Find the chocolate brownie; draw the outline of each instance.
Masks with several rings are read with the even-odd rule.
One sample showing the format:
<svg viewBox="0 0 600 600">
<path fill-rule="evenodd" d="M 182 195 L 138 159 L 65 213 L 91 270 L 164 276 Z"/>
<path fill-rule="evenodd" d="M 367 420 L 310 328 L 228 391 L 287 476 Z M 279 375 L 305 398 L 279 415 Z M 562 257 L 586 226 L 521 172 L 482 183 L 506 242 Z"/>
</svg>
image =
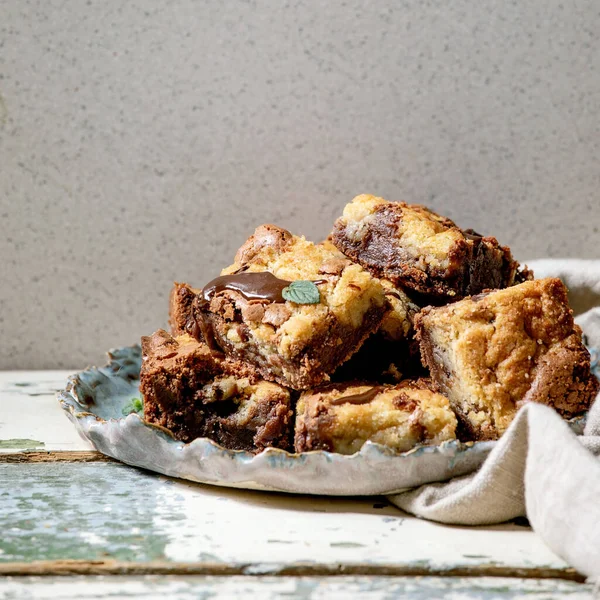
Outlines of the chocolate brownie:
<svg viewBox="0 0 600 600">
<path fill-rule="evenodd" d="M 433 445 L 455 438 L 456 418 L 451 409 L 447 398 L 433 390 L 429 381 L 421 379 L 392 385 L 362 383 L 332 384 L 317 389 L 304 392 L 298 401 L 296 415 L 294 444 L 296 451 L 325 450 L 342 454 L 354 454 L 368 441 L 385 445 L 399 452 L 404 452 L 420 444 Z"/>
<path fill-rule="evenodd" d="M 480 235 L 471 230 L 461 230 L 453 221 L 419 205 L 410 205 L 403 202 L 391 202 L 369 195 L 360 195 L 348 204 L 334 226 L 332 240 L 341 252 L 371 271 L 375 276 L 387 278 L 393 283 L 431 298 L 449 301 L 490 289 L 504 288 L 533 275 L 526 269 L 520 270 L 508 247 L 501 246 L 495 238 Z M 433 304 L 441 303 L 434 299 Z"/>
<path fill-rule="evenodd" d="M 234 264 L 223 270 L 221 276 L 208 283 L 194 301 L 194 315 L 204 338 L 214 351 L 222 350 L 227 356 L 244 364 L 253 365 L 264 379 L 274 381 L 296 390 L 308 389 L 327 381 L 334 370 L 358 350 L 366 338 L 379 327 L 389 308 L 382 284 L 360 266 L 321 245 L 316 245 L 275 225 L 262 225 L 237 252 Z"/>
<path fill-rule="evenodd" d="M 565 286 L 559 279 L 549 278 L 525 282 L 506 289 L 480 294 L 443 307 L 427 307 L 416 317 L 415 323 L 423 357 L 439 390 L 448 397 L 460 421 L 464 435 L 471 439 L 495 439 L 505 431 L 519 408 L 527 402 L 538 402 L 550 405 L 566 418 L 582 413 L 588 408 L 598 389 L 598 381 L 590 371 L 590 356 L 583 344 L 580 328 L 574 324 Z"/>
<path fill-rule="evenodd" d="M 150 336 L 142 338 L 143 357 L 140 388 L 144 401 L 144 418 L 147 422 L 165 427 L 179 440 L 189 442 L 200 437 L 207 437 L 226 448 L 256 452 L 268 447 L 287 449 L 291 443 L 291 430 L 292 412 L 289 391 L 274 383 L 253 380 L 238 371 L 239 367 L 214 355 L 205 344 L 185 335 L 175 338 L 161 329 Z"/>
<path fill-rule="evenodd" d="M 200 337 L 197 324 L 193 316 L 192 305 L 194 298 L 202 291 L 193 288 L 187 284 L 175 282 L 170 294 L 169 309 L 169 321 L 170 331 L 173 336 L 178 336 L 184 334 L 189 334 L 196 338 Z"/>
</svg>

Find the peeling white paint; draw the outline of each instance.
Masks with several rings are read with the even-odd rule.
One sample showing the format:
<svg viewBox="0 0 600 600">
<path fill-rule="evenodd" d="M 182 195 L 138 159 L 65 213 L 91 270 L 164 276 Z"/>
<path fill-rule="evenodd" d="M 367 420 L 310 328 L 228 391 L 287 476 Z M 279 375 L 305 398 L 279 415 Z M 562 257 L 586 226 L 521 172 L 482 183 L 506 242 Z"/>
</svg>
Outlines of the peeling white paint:
<svg viewBox="0 0 600 600">
<path fill-rule="evenodd" d="M 68 450 L 75 451 L 93 450 L 91 444 L 80 437 L 65 415 L 55 397 L 56 390 L 64 388 L 68 376 L 73 373 L 69 371 L 0 371 L 0 440 L 19 439 L 37 440 L 44 443 L 43 450 L 48 451 Z M 23 451 L 23 448 L 1 448 L 0 453 Z"/>
<path fill-rule="evenodd" d="M 94 600 L 109 598 L 160 600 L 167 598 L 179 600 L 199 600 L 211 598 L 260 598 L 264 600 L 295 598 L 302 600 L 347 600 L 354 597 L 363 600 L 433 600 L 439 598 L 447 600 L 548 600 L 559 597 L 571 600 L 590 600 L 593 586 L 558 580 L 539 580 L 508 578 L 378 577 L 329 577 L 325 578 L 303 577 L 183 577 L 179 576 L 113 577 L 91 577 L 8 578 L 0 582 L 0 597 L 24 600 Z"/>
</svg>

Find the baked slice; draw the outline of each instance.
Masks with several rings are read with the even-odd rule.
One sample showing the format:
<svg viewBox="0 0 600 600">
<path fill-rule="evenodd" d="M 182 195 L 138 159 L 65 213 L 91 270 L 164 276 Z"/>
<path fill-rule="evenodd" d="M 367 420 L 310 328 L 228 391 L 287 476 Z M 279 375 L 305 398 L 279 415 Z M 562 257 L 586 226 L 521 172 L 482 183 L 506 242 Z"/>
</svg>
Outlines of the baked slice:
<svg viewBox="0 0 600 600">
<path fill-rule="evenodd" d="M 292 414 L 289 391 L 273 382 L 257 381 L 237 374 L 237 366 L 215 356 L 206 345 L 185 334 L 174 338 L 162 329 L 150 336 L 142 338 L 143 359 L 140 378 L 140 390 L 144 399 L 144 418 L 147 422 L 162 426 L 171 431 L 176 439 L 189 442 L 199 437 L 208 437 L 226 448 L 256 452 L 268 447 L 288 449 L 291 441 L 291 428 Z"/>
<path fill-rule="evenodd" d="M 390 309 L 385 316 L 378 331 L 387 339 L 391 341 L 399 341 L 412 338 L 414 334 L 413 323 L 414 316 L 420 311 L 420 307 L 414 300 L 409 297 L 404 289 L 396 285 L 389 280 L 384 278 L 379 280 L 384 290 L 384 293 L 390 305 Z M 335 245 L 329 238 L 319 244 L 337 257 L 344 264 L 346 257 Z"/>
<path fill-rule="evenodd" d="M 439 390 L 447 396 L 462 425 L 464 435 L 470 439 L 495 439 L 506 430 L 519 408 L 526 402 L 538 402 L 552 406 L 564 417 L 571 417 L 588 409 L 598 389 L 598 381 L 590 371 L 590 356 L 583 344 L 580 327 L 574 324 L 565 286 L 559 279 L 549 278 L 525 282 L 507 289 L 477 295 L 443 307 L 427 307 L 416 317 L 415 324 L 423 358 Z"/>
<path fill-rule="evenodd" d="M 427 376 L 427 371 L 421 363 L 419 345 L 414 336 L 413 319 L 420 309 L 400 291 L 395 289 L 395 296 L 391 297 L 386 293 L 392 307 L 385 317 L 379 330 L 368 338 L 357 352 L 347 361 L 342 364 L 331 376 L 331 380 L 337 382 L 357 380 L 393 383 L 412 377 Z M 381 280 L 385 290 L 386 280 Z"/>
<path fill-rule="evenodd" d="M 419 347 L 414 337 L 413 319 L 421 309 L 406 293 L 403 289 L 384 279 L 379 279 L 390 307 L 377 331 L 368 338 L 360 349 L 347 361 L 342 364 L 331 377 L 332 381 L 340 382 L 356 380 L 390 382 L 394 383 L 406 378 L 424 375 L 426 370 L 421 366 Z M 325 240 L 320 244 L 337 254 L 339 258 L 346 259 L 330 240 Z"/>
<path fill-rule="evenodd" d="M 513 259 L 509 248 L 500 245 L 495 238 L 481 236 L 470 230 L 463 230 L 450 220 L 419 205 L 410 205 L 403 202 L 391 202 L 369 195 L 360 195 L 345 207 L 342 215 L 334 225 L 332 240 L 340 251 L 372 272 L 375 276 L 389 279 L 392 283 L 434 299 L 439 298 L 450 300 L 481 292 L 486 289 L 504 288 L 524 279 L 530 279 L 532 275 L 527 269 L 519 271 L 518 263 Z"/>
<path fill-rule="evenodd" d="M 402 382 L 396 385 L 376 385 L 364 383 L 333 384 L 317 389 L 304 392 L 298 401 L 296 413 L 294 444 L 296 451 L 325 450 L 343 454 L 354 454 L 368 441 L 379 443 L 402 453 L 420 444 L 433 445 L 455 438 L 456 418 L 450 408 L 448 399 L 432 390 L 430 381 L 421 379 Z"/>
<path fill-rule="evenodd" d="M 329 380 L 330 373 L 357 351 L 367 336 L 377 329 L 389 308 L 382 285 L 360 266 L 320 245 L 316 245 L 273 225 L 262 225 L 238 251 L 233 265 L 222 271 L 222 275 L 206 285 L 194 303 L 194 315 L 204 338 L 214 350 L 220 349 L 229 357 L 256 368 L 262 377 L 297 390 L 313 387 Z"/>
<path fill-rule="evenodd" d="M 175 282 L 170 294 L 169 307 L 169 321 L 170 331 L 173 336 L 178 336 L 184 334 L 188 334 L 198 339 L 200 335 L 197 324 L 193 315 L 192 305 L 195 297 L 201 290 L 193 288 L 187 284 Z"/>
</svg>

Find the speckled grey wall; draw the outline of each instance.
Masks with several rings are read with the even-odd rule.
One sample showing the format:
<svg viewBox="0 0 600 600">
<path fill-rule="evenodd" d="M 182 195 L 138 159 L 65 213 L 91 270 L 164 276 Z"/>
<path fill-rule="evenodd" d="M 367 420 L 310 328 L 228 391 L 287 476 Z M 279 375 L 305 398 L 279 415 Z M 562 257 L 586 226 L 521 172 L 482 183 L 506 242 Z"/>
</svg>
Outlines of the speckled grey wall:
<svg viewBox="0 0 600 600">
<path fill-rule="evenodd" d="M 105 348 L 133 342 L 165 323 L 167 295 L 174 278 L 200 285 L 231 260 L 235 250 L 257 224 L 270 220 L 317 240 L 323 237 L 346 201 L 363 191 L 427 204 L 466 225 L 495 234 L 521 257 L 560 256 L 599 257 L 600 153 L 600 11 L 596 0 L 509 2 L 484 1 L 284 2 L 186 1 L 0 0 L 0 368 L 78 367 L 101 360 Z"/>
</svg>

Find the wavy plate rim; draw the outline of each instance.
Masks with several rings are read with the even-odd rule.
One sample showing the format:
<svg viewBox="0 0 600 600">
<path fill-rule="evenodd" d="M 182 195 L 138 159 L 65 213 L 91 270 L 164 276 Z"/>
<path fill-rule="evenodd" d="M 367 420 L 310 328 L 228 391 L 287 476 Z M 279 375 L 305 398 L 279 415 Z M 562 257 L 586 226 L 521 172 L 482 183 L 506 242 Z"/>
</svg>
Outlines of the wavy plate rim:
<svg viewBox="0 0 600 600">
<path fill-rule="evenodd" d="M 103 386 L 138 386 L 141 351 L 139 344 L 109 350 L 107 363 L 101 367 L 91 366 L 69 377 L 65 388 L 56 393 L 60 404 L 83 438 L 89 441 L 100 452 L 128 464 L 156 471 L 164 474 L 209 484 L 293 493 L 336 495 L 370 495 L 391 494 L 418 485 L 446 480 L 454 476 L 463 475 L 478 468 L 498 441 L 463 442 L 451 440 L 438 445 L 421 445 L 402 453 L 369 441 L 358 451 L 350 456 L 322 450 L 296 453 L 276 448 L 268 448 L 256 454 L 243 450 L 228 449 L 207 438 L 199 438 L 187 443 L 175 439 L 166 428 L 146 422 L 136 412 L 126 416 L 106 419 L 93 412 L 92 405 L 101 406 L 117 394 L 106 394 Z M 402 463 L 413 476 L 407 480 L 411 485 L 388 485 L 376 480 L 377 474 L 385 473 L 382 463 L 396 469 L 398 482 L 402 480 L 402 469 L 397 469 Z M 162 457 L 163 463 L 152 465 L 134 444 L 147 437 L 158 457 Z M 424 476 L 420 482 L 417 463 L 434 467 L 444 477 L 432 479 Z M 367 480 L 350 482 L 342 479 L 355 473 Z M 313 472 L 318 479 L 311 480 L 309 472 Z M 248 481 L 243 481 L 245 470 L 248 474 Z"/>
</svg>

